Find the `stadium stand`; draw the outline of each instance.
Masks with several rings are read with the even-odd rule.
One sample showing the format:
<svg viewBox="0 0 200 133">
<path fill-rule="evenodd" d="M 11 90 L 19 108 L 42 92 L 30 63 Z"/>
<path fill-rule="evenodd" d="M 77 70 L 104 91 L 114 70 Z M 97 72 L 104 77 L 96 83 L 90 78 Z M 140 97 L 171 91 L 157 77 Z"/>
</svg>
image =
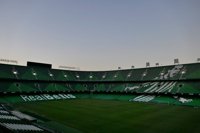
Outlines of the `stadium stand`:
<svg viewBox="0 0 200 133">
<path fill-rule="evenodd" d="M 47 130 L 42 128 L 43 127 L 39 127 L 32 122 L 34 119 L 33 117 L 29 116 L 17 111 L 12 111 L 8 109 L 7 109 L 6 105 L 1 104 L 0 107 L 0 128 L 5 130 L 4 131 L 4 132 L 11 133 L 19 133 L 17 132 L 24 133 L 28 132 L 31 133 L 52 133 L 48 131 Z"/>
<path fill-rule="evenodd" d="M 89 93 L 114 94 L 133 94 L 138 96 L 145 95 L 145 98 L 139 100 L 143 101 L 151 99 L 150 95 L 153 96 L 161 95 L 166 96 L 175 96 L 198 97 L 200 94 L 200 63 L 182 64 L 168 66 L 164 66 L 152 67 L 135 69 L 104 71 L 79 71 L 52 69 L 50 64 L 45 64 L 32 62 L 28 62 L 26 66 L 0 64 L 0 95 L 11 95 L 32 94 L 55 93 L 55 94 L 62 93 L 70 93 L 74 94 L 78 93 L 91 94 Z"/>
</svg>

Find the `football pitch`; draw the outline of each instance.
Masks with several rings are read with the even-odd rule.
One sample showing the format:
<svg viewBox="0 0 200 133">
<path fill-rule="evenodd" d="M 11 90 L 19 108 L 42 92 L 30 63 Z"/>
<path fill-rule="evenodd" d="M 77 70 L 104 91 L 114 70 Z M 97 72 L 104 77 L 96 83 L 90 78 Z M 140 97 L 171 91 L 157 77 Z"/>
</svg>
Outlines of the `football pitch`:
<svg viewBox="0 0 200 133">
<path fill-rule="evenodd" d="M 51 121 L 62 124 L 72 129 L 78 130 L 78 132 L 87 133 L 199 133 L 200 129 L 200 108 L 196 108 L 180 106 L 161 104 L 156 104 L 142 103 L 122 101 L 89 99 L 74 99 L 72 100 L 48 101 L 36 102 L 20 103 L 13 105 L 20 110 L 31 113 L 46 119 L 46 121 Z"/>
</svg>

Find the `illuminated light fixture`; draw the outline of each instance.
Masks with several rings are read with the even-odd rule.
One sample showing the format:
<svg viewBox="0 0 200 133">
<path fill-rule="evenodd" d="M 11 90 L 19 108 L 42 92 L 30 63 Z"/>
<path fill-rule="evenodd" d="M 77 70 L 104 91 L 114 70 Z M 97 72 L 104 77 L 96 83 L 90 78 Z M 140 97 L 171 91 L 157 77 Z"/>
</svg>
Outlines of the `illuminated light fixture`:
<svg viewBox="0 0 200 133">
<path fill-rule="evenodd" d="M 160 75 L 164 75 L 163 71 L 162 73 L 161 71 Z"/>
<path fill-rule="evenodd" d="M 50 73 L 49 76 L 52 77 L 54 75 Z"/>
<path fill-rule="evenodd" d="M 80 76 L 78 75 L 75 76 L 78 78 L 80 78 Z"/>
<path fill-rule="evenodd" d="M 38 74 L 35 72 L 31 73 L 35 76 Z"/>
<path fill-rule="evenodd" d="M 187 72 L 183 71 L 180 73 L 184 74 Z"/>
<path fill-rule="evenodd" d="M 106 78 L 106 75 L 103 75 L 102 78 Z"/>
<path fill-rule="evenodd" d="M 17 71 L 13 71 L 13 74 L 16 75 L 19 73 Z"/>
<path fill-rule="evenodd" d="M 128 74 L 127 77 L 131 77 L 131 74 Z"/>
<path fill-rule="evenodd" d="M 146 76 L 146 73 L 143 73 L 143 76 Z"/>
<path fill-rule="evenodd" d="M 91 74 L 89 77 L 90 79 L 94 77 L 92 76 Z"/>
<path fill-rule="evenodd" d="M 66 78 L 67 76 L 65 73 L 64 77 Z"/>
<path fill-rule="evenodd" d="M 118 75 L 114 75 L 114 78 L 118 77 L 116 76 Z"/>
</svg>

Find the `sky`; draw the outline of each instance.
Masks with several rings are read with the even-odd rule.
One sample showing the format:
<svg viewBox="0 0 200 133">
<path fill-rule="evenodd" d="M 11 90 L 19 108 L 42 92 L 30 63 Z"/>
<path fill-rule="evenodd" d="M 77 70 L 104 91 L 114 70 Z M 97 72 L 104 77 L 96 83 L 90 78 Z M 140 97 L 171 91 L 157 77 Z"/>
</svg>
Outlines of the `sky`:
<svg viewBox="0 0 200 133">
<path fill-rule="evenodd" d="M 178 58 L 181 63 L 191 63 L 196 62 L 196 59 L 200 57 L 200 0 L 0 0 L 0 58 L 13 60 L 17 60 L 19 65 L 26 65 L 27 61 L 39 62 L 52 64 L 55 69 L 60 65 L 78 67 L 82 70 L 111 70 L 119 68 L 127 69 L 134 65 L 136 68 L 145 67 L 146 62 L 150 62 L 150 66 L 154 66 L 158 62 L 162 65 L 172 65 L 174 59 Z"/>
</svg>

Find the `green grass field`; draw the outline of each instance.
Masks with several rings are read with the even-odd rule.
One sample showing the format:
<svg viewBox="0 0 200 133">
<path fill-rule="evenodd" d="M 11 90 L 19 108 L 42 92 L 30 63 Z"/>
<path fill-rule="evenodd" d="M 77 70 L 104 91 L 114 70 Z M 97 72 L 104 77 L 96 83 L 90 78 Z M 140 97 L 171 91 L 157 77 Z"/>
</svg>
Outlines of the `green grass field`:
<svg viewBox="0 0 200 133">
<path fill-rule="evenodd" d="M 60 123 L 84 133 L 200 133 L 200 109 L 198 108 L 187 107 L 179 106 L 156 104 L 138 103 L 123 101 L 104 100 L 80 99 L 74 99 L 76 100 L 50 101 L 36 102 L 15 104 L 14 106 L 21 110 L 31 112 L 46 118 L 55 122 Z"/>
</svg>

